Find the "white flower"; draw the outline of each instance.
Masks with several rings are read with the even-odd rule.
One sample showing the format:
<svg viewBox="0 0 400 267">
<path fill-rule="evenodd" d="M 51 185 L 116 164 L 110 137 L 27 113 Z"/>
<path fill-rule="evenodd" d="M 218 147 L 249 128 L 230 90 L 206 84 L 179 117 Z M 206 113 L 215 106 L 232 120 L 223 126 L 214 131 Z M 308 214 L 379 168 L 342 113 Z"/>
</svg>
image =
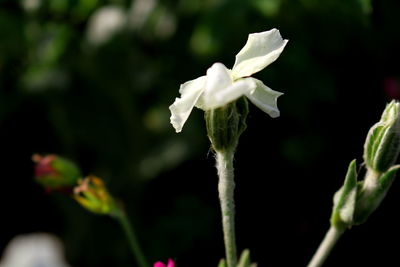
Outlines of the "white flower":
<svg viewBox="0 0 400 267">
<path fill-rule="evenodd" d="M 279 111 L 277 107 L 277 99 L 282 93 L 274 91 L 265 85 L 259 80 L 249 76 L 263 69 L 277 59 L 283 50 L 289 40 L 283 40 L 277 28 L 263 32 L 250 34 L 245 45 L 236 56 L 235 63 L 232 70 L 228 69 L 221 63 L 215 63 L 207 70 L 207 74 L 196 79 L 187 82 L 181 85 L 180 90 L 181 98 L 176 98 L 175 101 L 169 108 L 171 112 L 171 123 L 177 132 L 181 131 L 194 106 L 204 110 L 209 110 L 221 107 L 231 102 L 244 95 L 254 104 L 269 115 L 274 118 L 279 116 Z"/>
<path fill-rule="evenodd" d="M 35 234 L 22 235 L 18 236 L 11 240 L 4 251 L 2 259 L 0 263 L 0 267 L 67 267 L 69 266 L 65 261 L 61 242 L 54 236 L 46 233 L 33 233 Z"/>
</svg>

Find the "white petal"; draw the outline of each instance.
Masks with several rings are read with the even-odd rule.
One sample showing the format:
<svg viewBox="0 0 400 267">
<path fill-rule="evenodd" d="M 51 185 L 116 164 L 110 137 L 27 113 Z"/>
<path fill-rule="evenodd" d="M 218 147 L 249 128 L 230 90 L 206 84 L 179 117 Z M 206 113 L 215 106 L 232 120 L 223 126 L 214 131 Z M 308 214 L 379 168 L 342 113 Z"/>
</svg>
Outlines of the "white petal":
<svg viewBox="0 0 400 267">
<path fill-rule="evenodd" d="M 181 85 L 179 92 L 181 93 L 181 98 L 176 98 L 174 103 L 169 107 L 171 114 L 170 121 L 177 133 L 181 131 L 184 124 L 188 118 L 193 108 L 198 100 L 200 96 L 203 92 L 205 87 L 206 76 L 202 76 L 194 80 L 189 81 Z"/>
<path fill-rule="evenodd" d="M 235 79 L 243 77 L 249 76 L 261 70 L 276 60 L 279 56 L 283 50 L 288 41 L 289 40 L 283 40 L 278 29 L 272 29 L 272 30 L 259 33 L 254 33 L 249 35 L 248 39 L 245 45 L 241 50 L 236 56 L 235 64 L 232 70 L 232 75 Z"/>
<path fill-rule="evenodd" d="M 215 98 L 218 93 L 219 92 L 232 85 L 233 82 L 230 74 L 230 70 L 225 67 L 222 63 L 215 63 L 207 70 L 206 81 L 204 92 L 202 96 L 201 96 L 196 104 L 196 108 L 197 107 L 204 110 L 209 110 L 211 105 L 216 102 Z"/>
<path fill-rule="evenodd" d="M 277 98 L 282 95 L 283 95 L 283 93 L 275 91 L 264 85 L 262 81 L 253 78 L 249 78 L 247 79 L 252 79 L 256 84 L 257 85 L 255 89 L 251 92 L 247 93 L 246 95 L 251 102 L 259 108 L 265 112 L 273 118 L 279 117 L 280 113 L 277 106 Z"/>
<path fill-rule="evenodd" d="M 219 91 L 231 85 L 233 82 L 231 78 L 230 71 L 221 63 L 214 63 L 207 71 L 207 79 L 204 93 L 206 94 L 204 95 L 213 95 L 217 93 Z"/>
<path fill-rule="evenodd" d="M 220 90 L 215 94 L 214 94 L 212 99 L 208 99 L 205 103 L 205 108 L 206 110 L 218 108 L 224 106 L 240 97 L 249 93 L 255 90 L 256 86 L 257 86 L 253 78 L 245 78 L 237 81 L 232 84 L 231 85 Z"/>
</svg>

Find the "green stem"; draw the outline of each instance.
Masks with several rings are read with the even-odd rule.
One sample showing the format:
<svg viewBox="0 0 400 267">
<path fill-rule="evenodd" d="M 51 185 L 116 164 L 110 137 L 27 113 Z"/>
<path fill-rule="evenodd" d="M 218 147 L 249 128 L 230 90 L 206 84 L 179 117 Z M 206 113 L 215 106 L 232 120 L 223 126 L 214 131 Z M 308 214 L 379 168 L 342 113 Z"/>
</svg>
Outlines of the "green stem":
<svg viewBox="0 0 400 267">
<path fill-rule="evenodd" d="M 222 215 L 222 220 L 224 236 L 225 247 L 227 264 L 228 267 L 236 267 L 237 261 L 234 220 L 235 211 L 234 200 L 234 191 L 235 185 L 234 181 L 233 164 L 233 152 L 229 151 L 225 151 L 223 152 L 216 152 L 216 156 L 217 168 L 219 179 L 218 189 Z"/>
<path fill-rule="evenodd" d="M 146 267 L 150 266 L 147 263 L 143 253 L 141 249 L 135 233 L 133 228 L 128 218 L 123 210 L 121 210 L 116 217 L 117 217 L 124 231 L 129 243 L 132 252 L 134 256 L 139 267 Z"/>
<path fill-rule="evenodd" d="M 318 267 L 322 266 L 326 259 L 341 236 L 344 232 L 344 230 L 338 229 L 335 227 L 331 226 L 317 250 L 307 267 Z"/>
</svg>

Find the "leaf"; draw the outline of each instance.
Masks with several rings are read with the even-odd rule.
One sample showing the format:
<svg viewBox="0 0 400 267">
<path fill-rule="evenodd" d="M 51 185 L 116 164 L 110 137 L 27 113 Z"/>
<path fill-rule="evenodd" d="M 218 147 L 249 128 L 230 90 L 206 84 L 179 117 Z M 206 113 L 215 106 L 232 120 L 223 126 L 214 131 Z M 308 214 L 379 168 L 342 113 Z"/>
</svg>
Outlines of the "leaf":
<svg viewBox="0 0 400 267">
<path fill-rule="evenodd" d="M 238 263 L 237 267 L 250 267 L 251 262 L 250 259 L 250 251 L 247 249 L 245 249 L 242 253 L 240 257 L 239 263 Z"/>
<path fill-rule="evenodd" d="M 225 260 L 226 259 L 221 259 L 218 265 L 218 267 L 227 267 Z"/>
<path fill-rule="evenodd" d="M 334 195 L 334 204 L 332 213 L 331 218 L 331 224 L 339 229 L 343 229 L 351 226 L 353 222 L 353 217 L 355 209 L 357 192 L 357 181 L 356 160 L 353 160 L 349 165 L 345 180 L 343 185 L 338 192 Z"/>
<path fill-rule="evenodd" d="M 245 249 L 242 253 L 240 257 L 239 262 L 237 266 L 238 267 L 257 267 L 257 264 L 255 263 L 251 263 L 250 255 L 250 251 L 247 249 Z"/>
</svg>

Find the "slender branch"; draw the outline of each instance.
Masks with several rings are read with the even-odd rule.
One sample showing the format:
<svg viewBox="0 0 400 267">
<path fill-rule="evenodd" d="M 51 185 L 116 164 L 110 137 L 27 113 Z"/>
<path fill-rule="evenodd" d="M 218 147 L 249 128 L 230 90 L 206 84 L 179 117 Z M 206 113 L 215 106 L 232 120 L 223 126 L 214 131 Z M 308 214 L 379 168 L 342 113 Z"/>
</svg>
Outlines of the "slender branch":
<svg viewBox="0 0 400 267">
<path fill-rule="evenodd" d="M 225 151 L 223 152 L 216 152 L 216 156 L 217 168 L 219 179 L 218 189 L 222 215 L 222 220 L 224 236 L 225 248 L 227 264 L 228 267 L 236 267 L 237 261 L 237 257 L 235 235 L 234 218 L 235 214 L 234 197 L 234 191 L 235 185 L 234 181 L 233 164 L 233 151 Z"/>
<path fill-rule="evenodd" d="M 326 259 L 341 236 L 344 232 L 344 230 L 337 229 L 336 227 L 332 226 L 331 226 L 317 250 L 307 267 L 318 267 L 322 266 Z"/>
<path fill-rule="evenodd" d="M 139 267 L 146 267 L 150 266 L 147 263 L 143 253 L 141 249 L 135 233 L 133 228 L 128 218 L 123 210 L 121 208 L 121 210 L 116 217 L 119 221 L 124 231 L 129 243 L 132 252 L 134 256 Z"/>
</svg>

